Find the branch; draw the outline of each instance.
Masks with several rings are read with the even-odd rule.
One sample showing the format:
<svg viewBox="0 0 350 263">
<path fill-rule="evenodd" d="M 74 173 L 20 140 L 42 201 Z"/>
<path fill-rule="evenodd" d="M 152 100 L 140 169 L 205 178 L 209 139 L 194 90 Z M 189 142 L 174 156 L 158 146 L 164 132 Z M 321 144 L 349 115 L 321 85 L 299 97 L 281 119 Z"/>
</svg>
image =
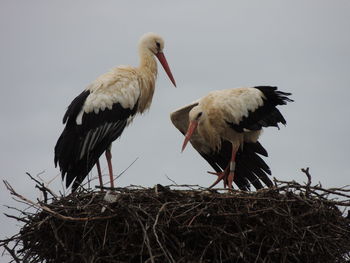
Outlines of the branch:
<svg viewBox="0 0 350 263">
<path fill-rule="evenodd" d="M 26 203 L 43 210 L 56 217 L 63 220 L 72 221 L 83 221 L 102 220 L 108 219 L 118 216 L 116 215 L 106 216 L 102 217 L 96 216 L 98 217 L 75 217 L 65 216 L 58 213 L 54 211 L 48 207 L 44 205 L 41 205 L 30 200 L 17 193 L 11 185 L 5 180 L 3 180 L 4 183 L 6 187 L 10 192 L 10 194 L 15 196 L 19 198 L 25 202 Z"/>
<path fill-rule="evenodd" d="M 26 172 L 26 173 L 31 179 L 37 183 L 37 186 L 36 187 L 43 192 L 45 202 L 46 204 L 47 198 L 47 193 L 45 192 L 49 192 L 51 195 L 57 199 L 59 197 L 54 193 L 41 182 L 36 179 L 29 174 L 31 173 Z"/>
</svg>

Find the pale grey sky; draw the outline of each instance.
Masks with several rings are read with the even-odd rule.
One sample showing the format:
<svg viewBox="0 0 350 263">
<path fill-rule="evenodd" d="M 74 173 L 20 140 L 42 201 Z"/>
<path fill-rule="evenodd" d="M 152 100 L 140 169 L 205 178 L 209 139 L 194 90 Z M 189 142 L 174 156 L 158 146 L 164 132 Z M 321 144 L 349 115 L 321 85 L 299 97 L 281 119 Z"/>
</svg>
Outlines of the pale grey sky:
<svg viewBox="0 0 350 263">
<path fill-rule="evenodd" d="M 117 173 L 126 168 L 136 157 L 140 158 L 116 183 L 120 186 L 135 184 L 150 186 L 158 183 L 171 184 L 166 176 L 180 184 L 199 184 L 207 187 L 215 178 L 205 172 L 212 169 L 190 146 L 181 155 L 180 150 L 183 137 L 170 123 L 169 112 L 207 94 L 210 90 L 259 85 L 276 85 L 281 91 L 292 92 L 295 102 L 280 108 L 288 123 L 279 130 L 271 128 L 265 130 L 260 140 L 270 154 L 266 161 L 278 179 L 305 181 L 300 168 L 309 166 L 315 182 L 321 181 L 325 187 L 349 185 L 349 153 L 350 143 L 347 134 L 350 127 L 349 85 L 350 81 L 350 0 L 304 0 L 282 1 L 277 0 L 227 1 L 88 1 L 2 0 L 0 4 L 0 68 L 1 80 L 0 115 L 1 120 L 0 141 L 1 179 L 6 179 L 22 194 L 32 199 L 38 197 L 38 192 L 25 174 L 26 170 L 34 175 L 44 170 L 43 178 L 48 181 L 60 173 L 53 165 L 53 148 L 63 128 L 62 117 L 70 101 L 99 75 L 118 65 L 138 65 L 137 43 L 140 36 L 150 31 L 160 34 L 165 39 L 165 53 L 179 88 L 174 88 L 161 67 L 151 110 L 143 116 L 138 116 L 113 145 L 113 165 Z M 2 206 L 0 218 L 0 239 L 19 230 L 14 222 L 4 217 Z M 1 204 L 15 205 L 2 184 L 0 195 Z M 59 177 L 49 186 L 57 192 L 62 189 Z M 107 167 L 104 159 L 101 166 Z"/>
</svg>

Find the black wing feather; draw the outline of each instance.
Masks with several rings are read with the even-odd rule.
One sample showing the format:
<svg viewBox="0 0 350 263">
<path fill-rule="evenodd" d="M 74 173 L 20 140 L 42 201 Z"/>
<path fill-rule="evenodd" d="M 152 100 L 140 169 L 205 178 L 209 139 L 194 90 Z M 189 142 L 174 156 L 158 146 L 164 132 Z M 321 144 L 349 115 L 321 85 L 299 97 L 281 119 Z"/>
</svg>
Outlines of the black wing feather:
<svg viewBox="0 0 350 263">
<path fill-rule="evenodd" d="M 259 155 L 267 156 L 267 152 L 262 145 L 258 142 L 254 143 L 244 143 L 243 148 L 238 150 L 236 156 L 236 163 L 234 183 L 242 190 L 250 190 L 250 183 L 257 189 L 264 188 L 260 181 L 261 180 L 265 185 L 270 186 L 272 185 L 272 181 L 268 177 L 271 173 L 270 168 Z M 232 151 L 232 145 L 229 141 L 223 140 L 222 142 L 220 151 L 207 154 L 198 150 L 199 154 L 209 163 L 216 172 L 220 172 L 224 170 L 229 164 Z"/>
<path fill-rule="evenodd" d="M 68 120 L 70 122 L 74 122 L 77 116 L 81 110 L 85 102 L 87 97 L 90 95 L 90 91 L 89 90 L 85 90 L 75 98 L 68 107 L 66 112 L 63 118 L 63 123 L 64 125 L 67 121 Z"/>
<path fill-rule="evenodd" d="M 55 167 L 57 167 L 58 162 L 61 168 L 61 162 L 65 163 L 65 160 L 62 160 L 61 157 L 62 153 L 67 152 L 69 153 L 73 151 L 74 138 L 71 133 L 76 129 L 72 128 L 75 126 L 75 120 L 90 93 L 91 92 L 87 90 L 85 90 L 75 98 L 68 107 L 63 118 L 63 122 L 66 126 L 58 140 L 55 147 L 55 155 L 54 159 Z"/>
<path fill-rule="evenodd" d="M 100 110 L 97 114 L 93 112 L 83 114 L 81 126 L 76 124 L 76 119 L 84 104 L 90 92 L 86 90 L 76 97 L 69 106 L 64 116 L 63 120 L 66 126 L 58 140 L 55 147 L 55 165 L 59 165 L 62 175 L 62 179 L 66 178 L 66 188 L 74 181 L 72 188 L 72 192 L 80 185 L 97 161 L 110 144 L 120 136 L 126 126 L 129 117 L 135 115 L 137 107 L 137 102 L 132 110 L 123 108 L 120 103 L 114 103 L 112 109 L 106 108 L 104 111 Z"/>
<path fill-rule="evenodd" d="M 249 112 L 248 116 L 242 118 L 242 119 L 238 124 L 229 122 L 227 122 L 235 131 L 240 132 L 244 132 L 244 128 L 252 131 L 259 130 L 263 127 L 270 127 L 268 126 L 278 127 L 278 123 L 286 124 L 286 121 L 280 111 L 275 107 L 279 105 L 284 105 L 288 102 L 292 102 L 293 100 L 287 97 L 292 94 L 276 90 L 278 87 L 264 86 L 257 86 L 253 88 L 257 88 L 264 94 L 265 98 L 263 98 L 263 105 L 253 111 Z"/>
</svg>

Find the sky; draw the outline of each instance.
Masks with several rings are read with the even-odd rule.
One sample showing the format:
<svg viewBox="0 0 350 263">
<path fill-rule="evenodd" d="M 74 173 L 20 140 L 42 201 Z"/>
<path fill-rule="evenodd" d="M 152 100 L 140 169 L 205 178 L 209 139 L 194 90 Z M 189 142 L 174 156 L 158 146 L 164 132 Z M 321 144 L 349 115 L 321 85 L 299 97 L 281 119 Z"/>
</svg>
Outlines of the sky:
<svg viewBox="0 0 350 263">
<path fill-rule="evenodd" d="M 287 127 L 265 129 L 260 141 L 270 154 L 265 160 L 278 180 L 306 181 L 305 175 L 299 170 L 308 166 L 314 183 L 321 182 L 324 187 L 347 186 L 350 180 L 349 155 L 350 142 L 347 134 L 350 129 L 349 85 L 350 81 L 350 0 L 304 0 L 282 1 L 277 0 L 191 1 L 120 1 L 64 0 L 56 1 L 34 0 L 30 1 L 2 0 L 0 4 L 0 77 L 1 81 L 0 112 L 0 154 L 1 180 L 7 180 L 18 192 L 34 201 L 41 195 L 25 173 L 38 174 L 46 182 L 53 180 L 49 186 L 55 192 L 64 191 L 58 170 L 53 163 L 53 148 L 63 128 L 62 117 L 69 103 L 95 78 L 118 65 L 138 65 L 137 43 L 141 35 L 147 32 L 156 32 L 165 39 L 164 51 L 178 86 L 174 89 L 161 66 L 151 109 L 146 114 L 137 117 L 114 144 L 112 149 L 114 170 L 117 175 L 138 158 L 134 164 L 116 181 L 117 186 L 137 185 L 152 186 L 158 183 L 165 185 L 173 183 L 209 186 L 216 178 L 205 172 L 212 169 L 190 146 L 181 154 L 182 135 L 171 123 L 169 116 L 170 112 L 195 100 L 213 90 L 264 85 L 278 86 L 281 91 L 291 92 L 295 102 L 279 108 L 287 121 Z M 19 225 L 4 216 L 4 212 L 12 212 L 1 206 L 0 211 L 0 239 L 18 232 Z M 13 201 L 1 181 L 0 188 L 0 205 L 22 206 Z M 101 164 L 105 174 L 107 165 L 103 157 Z M 97 175 L 94 167 L 92 175 Z"/>
</svg>

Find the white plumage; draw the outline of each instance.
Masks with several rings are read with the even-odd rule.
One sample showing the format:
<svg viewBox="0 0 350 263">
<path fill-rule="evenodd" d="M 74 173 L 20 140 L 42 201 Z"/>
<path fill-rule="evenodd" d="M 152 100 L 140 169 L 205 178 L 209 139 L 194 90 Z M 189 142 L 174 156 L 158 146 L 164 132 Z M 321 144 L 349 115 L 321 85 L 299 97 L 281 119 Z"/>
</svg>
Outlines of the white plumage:
<svg viewBox="0 0 350 263">
<path fill-rule="evenodd" d="M 257 87 L 245 88 L 229 89 L 211 92 L 197 101 L 175 111 L 171 115 L 171 119 L 173 123 L 185 136 L 182 150 L 184 150 L 189 140 L 193 146 L 209 163 L 217 171 L 218 178 L 212 186 L 217 184 L 221 180 L 231 188 L 233 180 L 242 189 L 247 189 L 249 185 L 249 180 L 257 189 L 262 187 L 259 179 L 269 186 L 271 182 L 267 175 L 271 173 L 269 168 L 266 164 L 257 154 L 268 156 L 266 150 L 257 142 L 263 127 L 274 126 L 278 127 L 278 123 L 286 124 L 285 119 L 276 107 L 278 105 L 284 105 L 288 101 L 292 101 L 287 97 L 291 94 L 278 91 L 276 87 L 262 86 Z"/>
<path fill-rule="evenodd" d="M 157 63 L 154 57 L 157 57 L 173 84 L 176 86 L 175 82 L 163 52 L 164 42 L 161 37 L 153 33 L 149 33 L 142 36 L 139 43 L 140 67 L 119 66 L 100 76 L 92 83 L 78 96 L 74 99 L 68 108 L 63 119 L 66 126 L 55 146 L 55 164 L 60 166 L 62 174 L 62 178 L 66 177 L 66 184 L 67 188 L 74 180 L 73 191 L 77 188 L 87 175 L 96 162 L 101 186 L 102 186 L 102 176 L 99 162 L 99 158 L 105 150 L 108 164 L 111 186 L 114 187 L 110 148 L 112 142 L 120 136 L 126 126 L 131 123 L 137 113 L 142 113 L 150 107 L 152 101 L 157 73 Z"/>
<path fill-rule="evenodd" d="M 89 113 L 93 111 L 98 114 L 99 110 L 104 110 L 105 108 L 112 109 L 113 104 L 120 103 L 123 108 L 127 108 L 132 109 L 135 105 L 140 95 L 141 91 L 141 85 L 139 85 L 138 79 L 139 77 L 136 71 L 131 70 L 127 70 L 127 68 L 118 68 L 113 69 L 109 72 L 100 76 L 90 85 L 87 88 L 91 93 L 87 98 L 82 109 L 82 112 Z"/>
</svg>

